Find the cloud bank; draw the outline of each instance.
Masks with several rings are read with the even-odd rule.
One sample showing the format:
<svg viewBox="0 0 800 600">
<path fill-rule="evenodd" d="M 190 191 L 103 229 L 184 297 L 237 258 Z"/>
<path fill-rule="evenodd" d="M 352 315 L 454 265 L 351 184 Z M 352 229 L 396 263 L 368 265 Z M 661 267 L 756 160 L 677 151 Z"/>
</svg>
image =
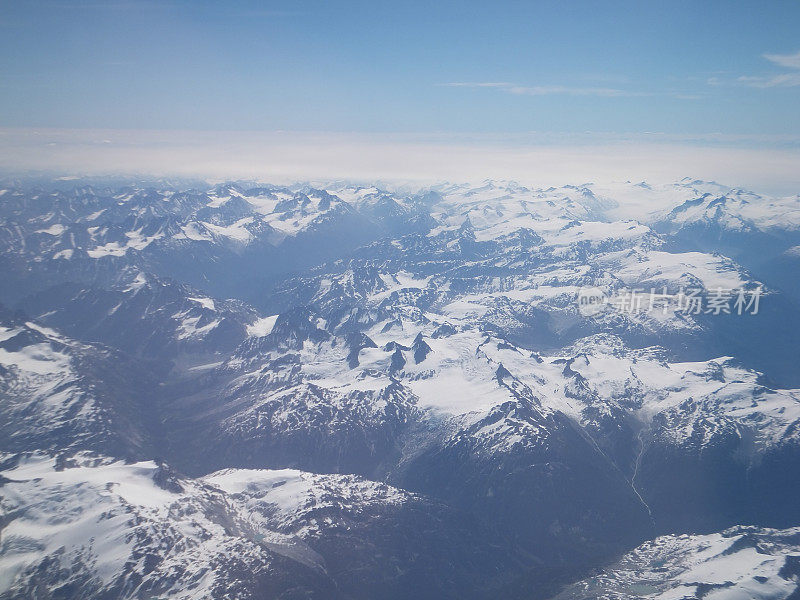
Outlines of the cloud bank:
<svg viewBox="0 0 800 600">
<path fill-rule="evenodd" d="M 398 135 L 368 135 L 325 133 L 251 132 L 185 132 L 94 130 L 0 130 L 0 168 L 7 173 L 46 172 L 61 175 L 140 175 L 202 177 L 207 179 L 250 178 L 279 182 L 340 179 L 431 183 L 445 180 L 471 182 L 486 178 L 513 179 L 525 184 L 548 185 L 594 181 L 646 180 L 655 183 L 674 181 L 685 176 L 712 180 L 774 194 L 797 194 L 800 190 L 800 148 L 797 140 L 784 139 L 782 145 L 746 138 L 711 137 L 690 139 L 666 136 L 572 136 L 533 134 L 513 136 Z"/>
</svg>

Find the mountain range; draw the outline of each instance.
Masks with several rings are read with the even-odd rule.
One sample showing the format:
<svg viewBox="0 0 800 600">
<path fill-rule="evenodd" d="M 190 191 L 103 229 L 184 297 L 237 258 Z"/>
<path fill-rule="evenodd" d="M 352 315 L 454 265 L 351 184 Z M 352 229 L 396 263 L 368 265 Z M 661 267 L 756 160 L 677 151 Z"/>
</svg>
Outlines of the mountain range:
<svg viewBox="0 0 800 600">
<path fill-rule="evenodd" d="M 800 595 L 800 196 L 778 198 L 689 178 L 667 185 L 629 182 L 538 188 L 505 181 L 411 187 L 333 182 L 281 186 L 242 181 L 221 183 L 89 179 L 78 181 L 7 179 L 0 184 L 0 571 L 0 599 L 45 598 L 528 598 L 783 599 Z M 583 313 L 577 300 L 584 290 L 598 290 L 607 299 L 640 292 L 644 304 Z M 676 298 L 691 290 L 708 303 L 696 313 L 668 304 L 648 307 L 648 297 Z M 737 290 L 760 303 L 738 312 L 733 302 Z M 710 297 L 725 292 L 728 303 L 711 311 Z"/>
</svg>

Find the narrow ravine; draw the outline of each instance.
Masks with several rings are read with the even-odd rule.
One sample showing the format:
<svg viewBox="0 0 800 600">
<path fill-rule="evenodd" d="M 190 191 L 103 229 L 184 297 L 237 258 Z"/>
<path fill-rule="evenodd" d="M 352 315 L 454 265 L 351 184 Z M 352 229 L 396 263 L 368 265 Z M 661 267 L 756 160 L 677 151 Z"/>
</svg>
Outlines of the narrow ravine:
<svg viewBox="0 0 800 600">
<path fill-rule="evenodd" d="M 636 486 L 636 480 L 645 448 L 644 436 L 650 431 L 650 427 L 643 427 L 639 432 L 637 437 L 639 444 L 638 450 L 634 465 L 634 470 L 630 482 L 631 487 L 641 502 L 647 510 L 650 519 L 653 524 L 655 524 L 651 509 L 639 491 Z"/>
</svg>

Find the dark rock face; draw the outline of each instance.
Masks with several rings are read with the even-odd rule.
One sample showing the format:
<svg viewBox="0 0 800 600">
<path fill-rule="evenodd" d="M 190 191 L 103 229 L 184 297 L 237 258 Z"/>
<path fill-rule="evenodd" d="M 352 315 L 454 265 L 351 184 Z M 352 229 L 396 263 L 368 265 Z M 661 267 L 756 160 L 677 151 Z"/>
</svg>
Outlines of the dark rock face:
<svg viewBox="0 0 800 600">
<path fill-rule="evenodd" d="M 599 453 L 566 419 L 559 415 L 545 417 L 527 402 L 521 400 L 498 406 L 484 418 L 459 432 L 449 439 L 415 457 L 395 478 L 400 486 L 438 497 L 477 515 L 512 535 L 517 542 L 535 553 L 547 548 L 546 562 L 555 566 L 585 565 L 643 540 L 651 530 L 646 511 L 615 466 Z M 482 430 L 507 428 L 512 435 L 535 439 L 535 443 L 504 446 L 504 439 L 488 439 L 481 435 Z M 623 521 L 627 524 L 623 530 L 618 525 Z"/>
</svg>

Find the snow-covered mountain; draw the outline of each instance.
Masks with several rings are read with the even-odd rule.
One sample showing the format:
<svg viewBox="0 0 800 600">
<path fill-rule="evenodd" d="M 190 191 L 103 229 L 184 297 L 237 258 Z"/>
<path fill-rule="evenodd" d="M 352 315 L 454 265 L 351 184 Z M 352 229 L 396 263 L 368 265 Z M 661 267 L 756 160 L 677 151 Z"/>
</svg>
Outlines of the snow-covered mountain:
<svg viewBox="0 0 800 600">
<path fill-rule="evenodd" d="M 646 597 L 661 600 L 675 600 L 687 598 L 707 598 L 721 600 L 741 598 L 795 598 L 800 577 L 800 530 L 793 528 L 782 530 L 741 526 L 706 535 L 667 535 L 646 543 L 627 554 L 616 563 L 606 568 L 599 574 L 570 586 L 553 600 L 586 600 L 598 598 L 617 600 Z"/>
<path fill-rule="evenodd" d="M 368 598 L 389 590 L 387 597 L 475 597 L 489 589 L 500 589 L 521 571 L 511 545 L 469 525 L 465 517 L 436 501 L 350 475 L 317 475 L 294 470 L 225 470 L 194 480 L 178 477 L 165 465 L 150 461 L 128 464 L 91 453 L 80 453 L 55 459 L 39 454 L 4 459 L 3 495 L 0 504 L 4 514 L 1 569 L 2 597 L 71 597 L 162 598 L 257 597 Z"/>
<path fill-rule="evenodd" d="M 532 188 L 509 182 L 440 186 L 409 192 L 340 183 L 289 186 L 237 183 L 187 188 L 174 184 L 7 186 L 0 197 L 0 272 L 5 282 L 0 320 L 0 499 L 0 598 L 53 597 L 436 597 L 627 597 L 631 595 L 786 598 L 798 587 L 793 565 L 800 490 L 800 301 L 792 259 L 800 245 L 800 198 L 767 198 L 749 191 L 689 179 L 665 186 L 631 183 Z M 587 314 L 577 300 L 587 289 L 603 295 L 604 306 Z M 689 294 L 707 303 L 696 311 L 672 302 Z"/>
<path fill-rule="evenodd" d="M 157 385 L 147 366 L 111 348 L 80 342 L 17 316 L 4 314 L 0 324 L 0 437 L 1 451 L 10 452 L 45 450 L 53 453 L 79 450 L 95 450 L 126 458 L 152 453 L 158 422 L 151 404 Z"/>
</svg>

